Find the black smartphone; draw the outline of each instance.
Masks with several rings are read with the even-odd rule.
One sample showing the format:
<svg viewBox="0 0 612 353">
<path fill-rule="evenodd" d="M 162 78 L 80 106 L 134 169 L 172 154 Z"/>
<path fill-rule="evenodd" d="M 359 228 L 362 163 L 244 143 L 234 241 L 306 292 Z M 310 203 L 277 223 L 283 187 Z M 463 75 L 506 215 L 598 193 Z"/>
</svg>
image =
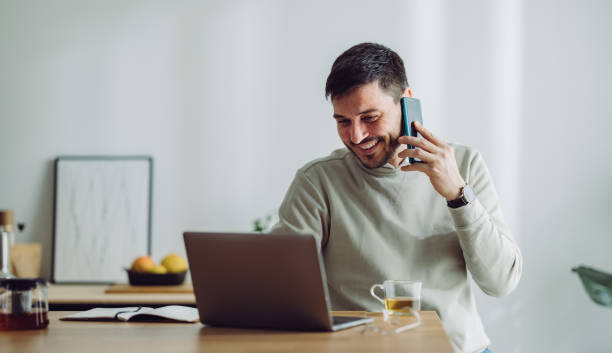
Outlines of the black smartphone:
<svg viewBox="0 0 612 353">
<path fill-rule="evenodd" d="M 404 97 L 400 100 L 402 119 L 401 136 L 410 136 L 417 137 L 418 134 L 416 129 L 414 126 L 414 122 L 417 121 L 422 125 L 422 120 L 421 105 L 419 100 L 415 98 L 408 97 Z M 409 157 L 409 163 L 412 164 L 420 161 L 413 158 Z M 410 149 L 416 148 L 413 146 L 408 144 L 406 148 Z"/>
</svg>

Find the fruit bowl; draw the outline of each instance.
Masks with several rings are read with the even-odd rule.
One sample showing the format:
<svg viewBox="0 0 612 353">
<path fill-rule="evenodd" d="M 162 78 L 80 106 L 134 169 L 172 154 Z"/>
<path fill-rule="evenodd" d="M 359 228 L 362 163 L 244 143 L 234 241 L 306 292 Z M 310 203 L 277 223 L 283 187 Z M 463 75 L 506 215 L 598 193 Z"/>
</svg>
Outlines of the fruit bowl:
<svg viewBox="0 0 612 353">
<path fill-rule="evenodd" d="M 153 273 L 139 272 L 132 271 L 126 268 L 130 285 L 138 286 L 141 285 L 179 285 L 184 282 L 187 271 L 176 273 L 157 274 Z"/>
</svg>

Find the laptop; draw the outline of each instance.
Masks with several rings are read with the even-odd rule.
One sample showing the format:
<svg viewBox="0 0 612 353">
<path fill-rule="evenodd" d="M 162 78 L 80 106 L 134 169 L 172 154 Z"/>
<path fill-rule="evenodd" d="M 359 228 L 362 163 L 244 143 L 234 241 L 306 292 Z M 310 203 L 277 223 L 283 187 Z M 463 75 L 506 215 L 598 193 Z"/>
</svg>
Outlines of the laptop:
<svg viewBox="0 0 612 353">
<path fill-rule="evenodd" d="M 184 239 L 195 296 L 201 322 L 206 325 L 232 327 L 313 331 L 335 331 L 371 322 L 373 318 L 332 316 L 324 269 L 318 252 L 315 238 L 311 235 L 267 235 L 248 233 L 220 233 L 184 232 Z"/>
</svg>

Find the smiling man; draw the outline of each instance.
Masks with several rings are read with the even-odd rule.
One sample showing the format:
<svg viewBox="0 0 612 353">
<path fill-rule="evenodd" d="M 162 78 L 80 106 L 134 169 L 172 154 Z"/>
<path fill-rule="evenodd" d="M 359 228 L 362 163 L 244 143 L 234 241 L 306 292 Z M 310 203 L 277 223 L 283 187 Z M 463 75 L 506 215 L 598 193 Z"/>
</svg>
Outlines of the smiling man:
<svg viewBox="0 0 612 353">
<path fill-rule="evenodd" d="M 394 104 L 395 98 L 383 91 L 378 81 L 373 81 L 354 88 L 351 94 L 333 99 L 334 113 L 340 137 L 345 145 L 359 158 L 364 166 L 371 168 L 378 168 L 391 161 L 396 167 L 401 159 L 396 153 L 400 145 L 398 141 L 400 122 L 396 120 L 399 104 Z"/>
<path fill-rule="evenodd" d="M 336 59 L 326 82 L 326 96 L 331 98 L 339 136 L 346 147 L 332 152 L 330 156 L 312 161 L 298 171 L 279 210 L 279 221 L 271 232 L 313 233 L 317 238 L 325 265 L 333 310 L 362 310 L 381 311 L 381 305 L 369 293 L 370 286 L 388 279 L 422 281 L 422 310 L 436 310 L 457 352 L 487 352 L 490 343 L 476 309 L 471 284 L 472 280 L 488 295 L 500 297 L 510 293 L 516 286 L 521 276 L 522 256 L 503 218 L 496 191 L 482 156 L 472 148 L 445 142 L 420 125 L 415 125 L 422 137 L 401 136 L 401 116 L 400 99 L 408 94 L 408 84 L 402 60 L 395 52 L 379 44 L 362 43 L 347 50 Z M 418 158 L 422 163 L 408 164 L 408 157 Z M 406 149 L 406 144 L 415 145 L 416 149 Z"/>
</svg>

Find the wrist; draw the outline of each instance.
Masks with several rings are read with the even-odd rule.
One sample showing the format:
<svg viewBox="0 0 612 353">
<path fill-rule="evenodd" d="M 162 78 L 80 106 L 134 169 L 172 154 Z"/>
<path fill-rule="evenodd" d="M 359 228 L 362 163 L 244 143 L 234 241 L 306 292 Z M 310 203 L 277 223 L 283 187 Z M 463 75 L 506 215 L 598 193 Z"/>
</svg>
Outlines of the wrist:
<svg viewBox="0 0 612 353">
<path fill-rule="evenodd" d="M 476 197 L 475 193 L 471 186 L 466 184 L 465 186 L 461 188 L 460 195 L 455 199 L 447 200 L 448 207 L 453 208 L 458 208 L 470 204 Z"/>
<path fill-rule="evenodd" d="M 458 188 L 457 188 L 455 192 L 446 197 L 447 202 L 450 201 L 458 199 L 461 196 L 462 192 L 462 188 L 460 187 Z"/>
<path fill-rule="evenodd" d="M 455 188 L 455 191 L 451 193 L 446 196 L 445 197 L 448 203 L 448 201 L 450 201 L 458 199 L 458 198 L 462 196 L 463 188 L 468 184 L 464 182 L 458 185 L 460 185 Z"/>
</svg>

